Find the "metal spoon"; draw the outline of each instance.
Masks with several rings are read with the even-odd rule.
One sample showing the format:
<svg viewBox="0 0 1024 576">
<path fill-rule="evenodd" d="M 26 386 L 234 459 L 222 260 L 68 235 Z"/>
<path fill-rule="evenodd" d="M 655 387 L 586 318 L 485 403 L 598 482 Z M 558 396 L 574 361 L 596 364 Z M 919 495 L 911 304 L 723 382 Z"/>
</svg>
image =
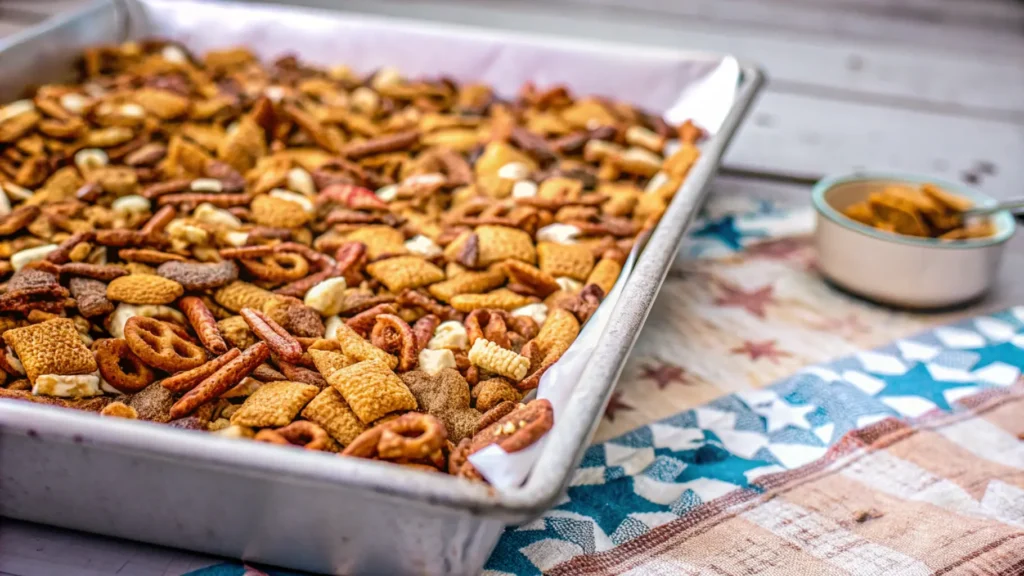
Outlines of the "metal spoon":
<svg viewBox="0 0 1024 576">
<path fill-rule="evenodd" d="M 1002 201 L 992 205 L 973 208 L 960 213 L 964 219 L 975 217 L 987 216 L 1000 211 L 1006 210 L 1015 214 L 1024 208 L 1024 198 L 1019 198 Z"/>
</svg>

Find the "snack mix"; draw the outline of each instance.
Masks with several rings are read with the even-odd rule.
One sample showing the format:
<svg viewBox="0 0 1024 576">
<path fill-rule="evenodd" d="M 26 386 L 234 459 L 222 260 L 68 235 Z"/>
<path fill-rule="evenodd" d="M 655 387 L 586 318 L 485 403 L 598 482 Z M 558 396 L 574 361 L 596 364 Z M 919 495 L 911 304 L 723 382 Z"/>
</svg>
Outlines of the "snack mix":
<svg viewBox="0 0 1024 576">
<path fill-rule="evenodd" d="M 31 97 L 0 108 L 0 273 L 6 280 L 0 299 L 0 399 L 19 399 L 238 438 L 373 459 L 482 480 L 466 457 L 492 443 L 512 452 L 531 445 L 554 425 L 547 400 L 522 401 L 563 354 L 615 283 L 637 238 L 654 227 L 697 157 L 702 130 L 689 122 L 676 127 L 622 102 L 596 97 L 576 98 L 564 87 L 541 89 L 528 83 L 509 101 L 482 84 L 407 79 L 389 67 L 362 78 L 347 68 L 315 69 L 288 55 L 266 65 L 242 47 L 195 56 L 173 42 L 147 41 L 86 50 L 80 84 L 41 85 Z"/>
<path fill-rule="evenodd" d="M 842 213 L 850 219 L 883 231 L 909 236 L 932 238 L 951 241 L 983 238 L 995 235 L 995 228 L 988 218 L 975 220 L 963 218 L 963 213 L 974 206 L 971 200 L 948 192 L 935 185 L 926 183 L 916 188 L 905 185 L 892 185 L 871 193 L 867 199 L 843 208 Z"/>
</svg>

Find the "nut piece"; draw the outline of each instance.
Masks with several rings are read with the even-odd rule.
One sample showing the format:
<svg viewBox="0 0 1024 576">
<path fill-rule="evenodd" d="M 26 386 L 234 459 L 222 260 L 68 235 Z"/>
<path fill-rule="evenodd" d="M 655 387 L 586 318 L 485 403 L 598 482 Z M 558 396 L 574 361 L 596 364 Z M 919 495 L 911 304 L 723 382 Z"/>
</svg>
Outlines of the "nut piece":
<svg viewBox="0 0 1024 576">
<path fill-rule="evenodd" d="M 502 348 L 497 344 L 484 338 L 479 338 L 474 343 L 468 354 L 469 359 L 473 364 L 491 372 L 519 381 L 526 377 L 530 366 L 529 359 L 512 351 Z"/>
<path fill-rule="evenodd" d="M 184 294 L 184 289 L 180 283 L 152 274 L 133 274 L 114 279 L 107 287 L 107 298 L 114 301 L 118 301 L 141 305 L 148 304 L 156 305 L 169 304 Z"/>
</svg>

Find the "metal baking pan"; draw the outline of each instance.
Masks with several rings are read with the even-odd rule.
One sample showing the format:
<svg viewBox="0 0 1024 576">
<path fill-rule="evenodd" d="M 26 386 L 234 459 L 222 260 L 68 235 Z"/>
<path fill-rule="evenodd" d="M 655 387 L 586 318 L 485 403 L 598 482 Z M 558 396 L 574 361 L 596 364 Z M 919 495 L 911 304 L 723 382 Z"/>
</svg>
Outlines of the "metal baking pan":
<svg viewBox="0 0 1024 576">
<path fill-rule="evenodd" d="M 763 82 L 763 74 L 754 65 L 742 64 L 737 97 L 720 131 L 704 145 L 703 153 L 642 252 L 591 361 L 525 485 L 504 492 L 442 475 L 429 475 L 367 460 L 338 458 L 238 441 L 22 402 L 0 401 L 0 512 L 2 516 L 309 571 L 339 574 L 472 574 L 479 573 L 507 523 L 528 522 L 550 507 L 560 496 L 595 429 L 625 361 L 641 329 L 692 216 L 701 205 L 726 148 Z M 71 77 L 76 57 L 86 46 L 151 35 L 155 28 L 146 19 L 145 0 L 100 0 L 0 42 L 0 99 L 19 98 L 27 87 Z M 422 24 L 425 29 L 457 34 L 461 28 Z M 346 18 L 343 14 L 323 11 L 316 18 Z M 294 42 L 303 42 L 301 31 L 294 30 Z"/>
</svg>

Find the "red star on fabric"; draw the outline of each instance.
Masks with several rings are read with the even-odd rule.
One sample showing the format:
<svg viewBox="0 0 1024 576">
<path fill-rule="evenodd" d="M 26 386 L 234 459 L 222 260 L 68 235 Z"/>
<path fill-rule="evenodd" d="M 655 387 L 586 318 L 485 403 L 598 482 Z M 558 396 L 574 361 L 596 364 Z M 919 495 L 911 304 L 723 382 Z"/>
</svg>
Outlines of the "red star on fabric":
<svg viewBox="0 0 1024 576">
<path fill-rule="evenodd" d="M 657 366 L 647 365 L 642 367 L 642 378 L 654 381 L 660 390 L 664 390 L 668 385 L 675 382 L 683 385 L 690 384 L 687 378 L 687 374 L 685 370 L 677 366 L 666 363 L 661 363 Z"/>
<path fill-rule="evenodd" d="M 631 411 L 635 409 L 623 401 L 622 398 L 623 393 L 620 391 L 614 391 L 605 410 L 604 416 L 611 422 L 614 422 L 616 412 L 620 410 L 625 411 Z"/>
<path fill-rule="evenodd" d="M 871 327 L 861 322 L 860 317 L 853 313 L 849 313 L 845 317 L 839 318 L 827 318 L 812 326 L 814 329 L 832 332 L 840 332 L 846 334 L 866 334 L 871 332 Z"/>
<path fill-rule="evenodd" d="M 749 355 L 752 361 L 756 361 L 763 357 L 771 361 L 777 365 L 780 357 L 791 357 L 791 353 L 776 349 L 776 340 L 772 340 L 756 342 L 745 340 L 742 346 L 735 347 L 730 350 L 731 354 L 739 355 L 744 354 Z"/>
<path fill-rule="evenodd" d="M 256 568 L 246 564 L 247 565 L 242 565 L 246 570 L 242 576 L 270 576 L 267 573 Z"/>
<path fill-rule="evenodd" d="M 808 245 L 807 239 L 801 238 L 782 238 L 780 239 L 757 243 L 748 247 L 743 251 L 748 255 L 761 257 L 778 260 L 789 260 L 804 251 Z"/>
<path fill-rule="evenodd" d="M 764 318 L 766 314 L 765 309 L 767 305 L 776 303 L 773 294 L 773 286 L 767 285 L 750 292 L 717 281 L 717 284 L 721 293 L 714 301 L 714 305 L 721 307 L 738 307 L 743 308 L 751 314 L 760 318 Z"/>
</svg>

